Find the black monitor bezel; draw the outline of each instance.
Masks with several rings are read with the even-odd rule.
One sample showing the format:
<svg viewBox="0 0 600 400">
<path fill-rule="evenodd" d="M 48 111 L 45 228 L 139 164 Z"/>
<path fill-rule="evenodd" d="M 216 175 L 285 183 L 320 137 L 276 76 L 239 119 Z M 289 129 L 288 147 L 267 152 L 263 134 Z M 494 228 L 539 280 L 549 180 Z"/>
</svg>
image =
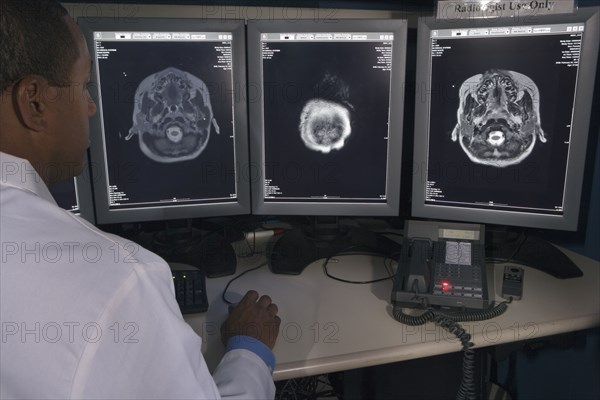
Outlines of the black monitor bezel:
<svg viewBox="0 0 600 400">
<path fill-rule="evenodd" d="M 79 211 L 76 213 L 94 225 L 96 223 L 94 202 L 91 181 L 91 171 L 89 167 L 89 154 L 86 154 L 85 165 L 84 171 L 78 176 L 74 178 L 75 187 L 78 206 Z"/>
</svg>

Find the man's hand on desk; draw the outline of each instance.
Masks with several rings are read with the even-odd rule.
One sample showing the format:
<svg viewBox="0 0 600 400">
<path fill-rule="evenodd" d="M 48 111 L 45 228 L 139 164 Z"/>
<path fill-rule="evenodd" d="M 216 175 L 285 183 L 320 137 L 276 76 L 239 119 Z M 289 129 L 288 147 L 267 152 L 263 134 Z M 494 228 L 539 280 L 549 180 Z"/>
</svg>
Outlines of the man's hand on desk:
<svg viewBox="0 0 600 400">
<path fill-rule="evenodd" d="M 277 315 L 278 311 L 277 305 L 273 303 L 270 297 L 266 295 L 260 297 L 256 291 L 250 290 L 246 294 L 238 304 L 231 312 L 228 318 L 221 327 L 221 338 L 225 345 L 231 337 L 241 335 L 249 336 L 258 339 L 271 349 L 274 347 L 279 331 L 281 320 Z"/>
</svg>

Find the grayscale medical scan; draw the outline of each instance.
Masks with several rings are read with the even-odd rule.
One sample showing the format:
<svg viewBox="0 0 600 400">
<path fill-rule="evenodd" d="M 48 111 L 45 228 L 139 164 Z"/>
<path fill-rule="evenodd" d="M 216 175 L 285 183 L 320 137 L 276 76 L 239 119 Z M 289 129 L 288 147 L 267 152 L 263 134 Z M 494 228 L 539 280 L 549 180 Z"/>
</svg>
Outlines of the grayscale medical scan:
<svg viewBox="0 0 600 400">
<path fill-rule="evenodd" d="M 518 164 L 531 154 L 538 137 L 543 144 L 547 141 L 542 128 L 539 107 L 539 91 L 535 83 L 526 75 L 514 71 L 490 69 L 483 74 L 475 75 L 465 80 L 459 90 L 460 104 L 457 114 L 457 124 L 452 133 L 452 141 L 458 141 L 470 160 L 476 163 L 498 167 L 504 167 Z"/>
<path fill-rule="evenodd" d="M 133 114 L 133 125 L 125 139 L 130 140 L 133 136 L 138 135 L 140 148 L 143 153 L 154 161 L 166 163 L 190 160 L 194 159 L 204 151 L 208 143 L 212 125 L 218 135 L 219 127 L 213 115 L 208 87 L 201 79 L 191 74 L 173 67 L 169 67 L 145 78 L 139 85 L 135 94 L 135 108 Z"/>
<path fill-rule="evenodd" d="M 351 111 L 353 107 L 349 100 L 349 86 L 341 79 L 334 75 L 326 73 L 322 81 L 316 87 L 315 93 L 332 92 L 335 101 L 319 98 L 310 99 L 302 109 L 299 127 L 301 138 L 307 148 L 326 154 L 344 147 L 346 141 L 352 133 L 351 124 Z"/>
</svg>

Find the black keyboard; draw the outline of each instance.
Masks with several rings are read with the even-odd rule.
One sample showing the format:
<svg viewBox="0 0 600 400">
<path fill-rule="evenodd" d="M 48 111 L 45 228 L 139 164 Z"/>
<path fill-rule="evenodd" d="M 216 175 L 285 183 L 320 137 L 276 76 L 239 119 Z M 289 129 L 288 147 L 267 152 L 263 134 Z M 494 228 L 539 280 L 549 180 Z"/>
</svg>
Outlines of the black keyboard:
<svg viewBox="0 0 600 400">
<path fill-rule="evenodd" d="M 203 272 L 199 269 L 190 265 L 179 263 L 169 263 L 171 270 L 174 284 L 176 299 L 182 313 L 183 314 L 206 312 L 209 306 L 206 289 L 206 280 Z"/>
</svg>

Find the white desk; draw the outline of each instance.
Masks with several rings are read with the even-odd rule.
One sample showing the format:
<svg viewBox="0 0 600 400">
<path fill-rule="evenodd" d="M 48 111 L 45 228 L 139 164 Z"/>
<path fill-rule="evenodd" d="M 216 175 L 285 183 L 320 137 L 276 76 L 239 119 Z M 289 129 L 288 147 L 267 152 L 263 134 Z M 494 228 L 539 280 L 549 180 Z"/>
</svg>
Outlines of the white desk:
<svg viewBox="0 0 600 400">
<path fill-rule="evenodd" d="M 265 266 L 238 279 L 229 287 L 228 300 L 237 302 L 248 289 L 255 289 L 261 294 L 269 294 L 277 304 L 282 321 L 280 334 L 274 350 L 277 361 L 274 379 L 280 380 L 388 363 L 459 351 L 461 345 L 455 337 L 431 323 L 416 327 L 405 326 L 392 318 L 390 300 L 392 280 L 362 285 L 342 283 L 326 277 L 323 272 L 321 260 L 310 265 L 299 276 L 275 275 Z M 487 321 L 461 323 L 471 334 L 476 347 L 489 346 L 600 326 L 600 263 L 572 252 L 563 250 L 584 272 L 584 277 L 565 280 L 560 280 L 534 269 L 525 267 L 523 298 L 510 304 L 506 314 Z M 203 353 L 212 371 L 225 351 L 221 343 L 219 329 L 228 312 L 227 306 L 221 299 L 222 290 L 233 276 L 206 280 L 210 307 L 206 313 L 187 315 L 186 320 L 203 339 Z M 364 256 L 339 257 L 339 262 L 329 264 L 329 273 L 352 280 L 369 280 L 386 275 L 383 259 Z M 262 256 L 240 260 L 236 274 L 265 261 Z M 495 267 L 496 300 L 502 301 L 499 295 L 503 268 L 501 263 Z"/>
</svg>

